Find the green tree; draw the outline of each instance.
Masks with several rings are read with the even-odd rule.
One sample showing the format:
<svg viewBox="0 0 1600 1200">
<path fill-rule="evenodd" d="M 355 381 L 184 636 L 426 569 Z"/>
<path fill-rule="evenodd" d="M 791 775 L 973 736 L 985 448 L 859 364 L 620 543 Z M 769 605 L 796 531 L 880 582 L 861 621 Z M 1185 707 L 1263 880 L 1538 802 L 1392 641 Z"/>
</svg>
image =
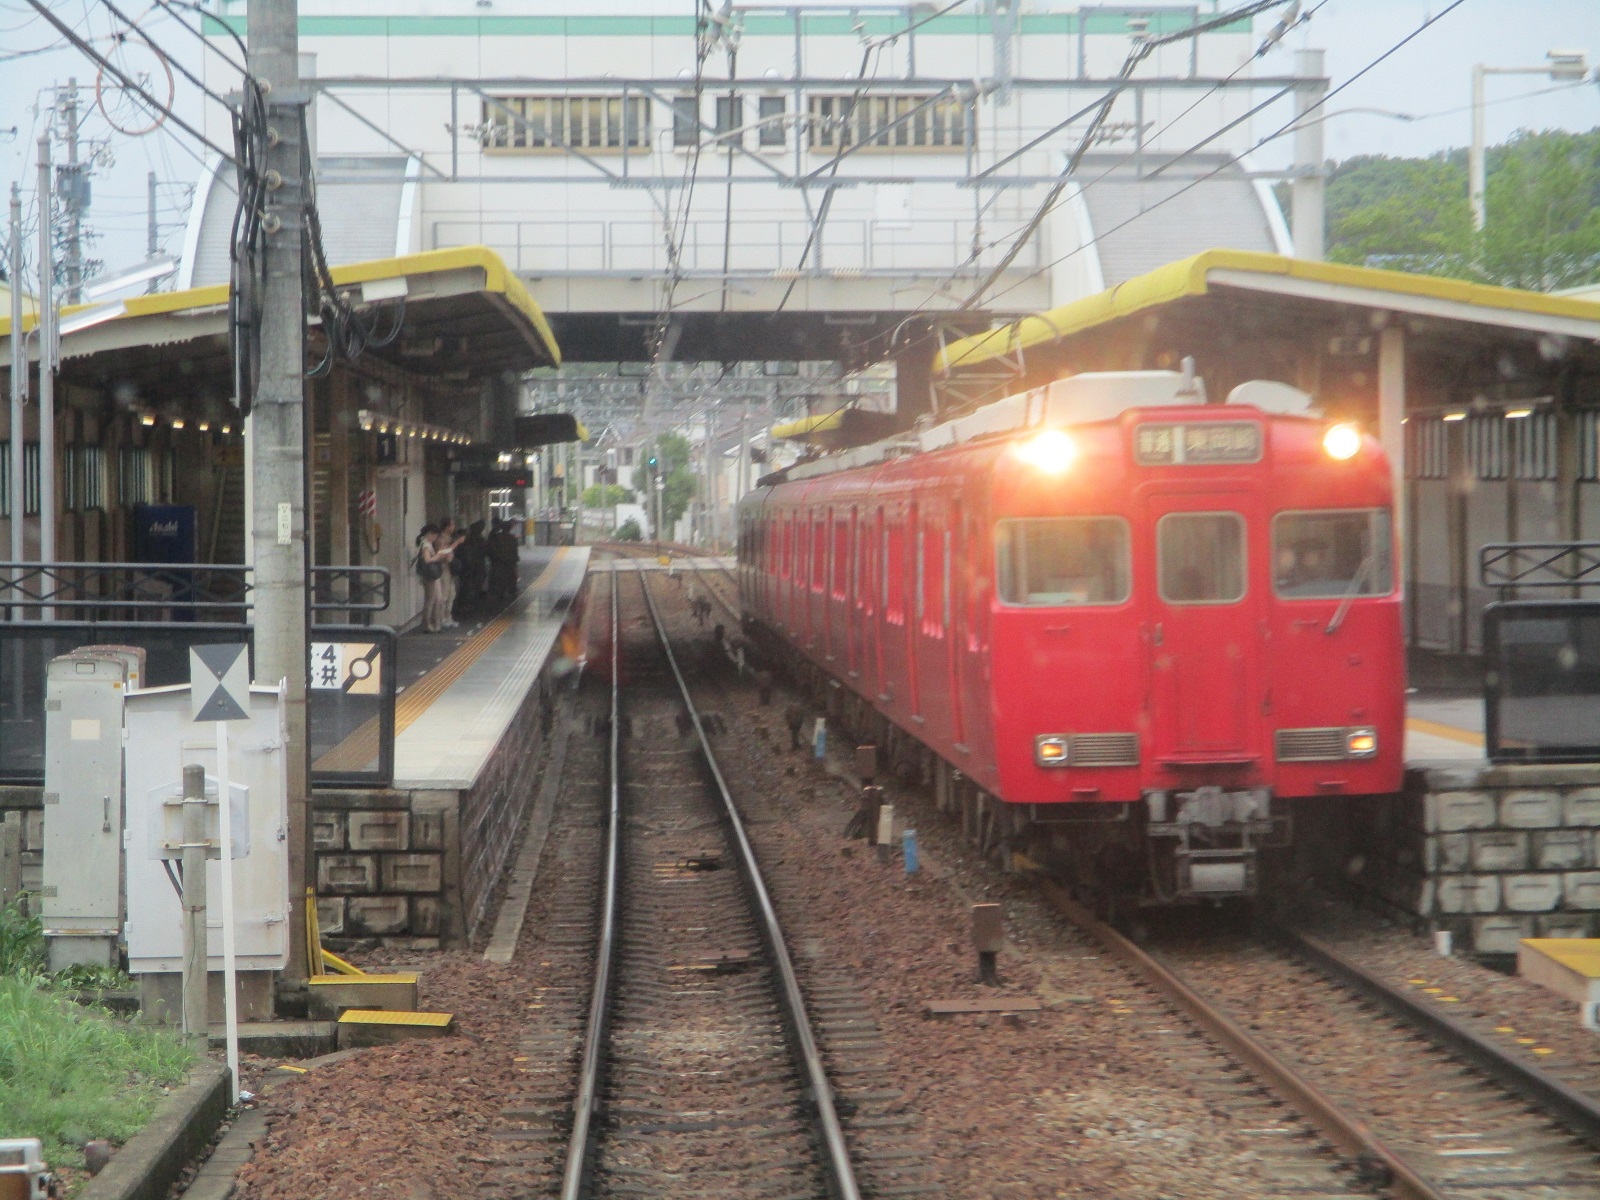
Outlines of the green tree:
<svg viewBox="0 0 1600 1200">
<path fill-rule="evenodd" d="M 1457 149 L 1420 160 L 1362 156 L 1336 165 L 1330 175 L 1327 198 L 1330 260 L 1435 274 L 1533 290 L 1554 290 L 1600 280 L 1600 128 L 1579 135 L 1564 132 L 1520 133 L 1507 143 L 1488 149 L 1486 165 L 1486 228 L 1480 232 L 1472 229 L 1468 203 L 1466 153 Z"/>
<path fill-rule="evenodd" d="M 1498 167 L 1486 180 L 1486 227 L 1476 247 L 1477 277 L 1492 283 L 1548 292 L 1600 280 L 1600 129 L 1581 135 L 1558 132 L 1516 135 L 1505 148 Z"/>
<path fill-rule="evenodd" d="M 690 467 L 692 449 L 688 439 L 678 433 L 665 433 L 656 438 L 645 452 L 645 461 L 636 468 L 633 479 L 634 488 L 644 497 L 647 510 L 654 512 L 654 478 L 658 473 L 664 477 L 665 485 L 662 495 L 662 528 L 657 537 L 671 529 L 687 510 L 698 489 L 697 481 Z M 651 456 L 657 460 L 654 473 L 648 462 Z"/>
<path fill-rule="evenodd" d="M 595 484 L 585 489 L 582 494 L 582 502 L 585 507 L 596 508 L 609 507 L 634 501 L 634 491 L 620 485 L 610 484 L 605 485 Z"/>
</svg>

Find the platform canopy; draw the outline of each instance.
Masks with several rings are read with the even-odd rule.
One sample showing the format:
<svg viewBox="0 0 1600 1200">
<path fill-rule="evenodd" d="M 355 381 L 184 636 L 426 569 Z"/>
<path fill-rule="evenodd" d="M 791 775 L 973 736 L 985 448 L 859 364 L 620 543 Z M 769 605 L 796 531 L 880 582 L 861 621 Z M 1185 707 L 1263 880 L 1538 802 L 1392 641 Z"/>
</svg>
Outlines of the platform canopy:
<svg viewBox="0 0 1600 1200">
<path fill-rule="evenodd" d="M 1253 377 L 1279 378 L 1316 393 L 1355 401 L 1374 384 L 1378 335 L 1385 329 L 1404 330 L 1411 363 L 1436 366 L 1413 381 L 1410 405 L 1431 403 L 1427 377 L 1484 388 L 1489 395 L 1511 383 L 1581 366 L 1586 377 L 1600 367 L 1600 303 L 1588 299 L 1483 285 L 1460 280 L 1297 259 L 1277 254 L 1213 249 L 1142 274 L 1104 292 L 949 343 L 936 357 L 933 370 L 947 406 L 960 407 L 1078 371 L 1170 367 L 1191 354 L 1208 382 L 1222 385 Z"/>
<path fill-rule="evenodd" d="M 401 333 L 391 345 L 365 353 L 411 374 L 465 385 L 485 377 L 561 363 L 560 352 L 544 314 L 520 280 L 492 250 L 476 245 L 332 267 L 333 281 L 363 311 L 381 337 L 398 317 Z M 65 372 L 75 360 L 89 360 L 71 374 L 88 383 L 95 377 L 157 391 L 179 378 L 228 378 L 227 285 L 214 285 L 66 308 L 61 313 L 61 355 Z M 10 320 L 0 316 L 0 371 L 9 361 Z M 37 345 L 29 345 L 30 357 L 37 358 Z"/>
</svg>

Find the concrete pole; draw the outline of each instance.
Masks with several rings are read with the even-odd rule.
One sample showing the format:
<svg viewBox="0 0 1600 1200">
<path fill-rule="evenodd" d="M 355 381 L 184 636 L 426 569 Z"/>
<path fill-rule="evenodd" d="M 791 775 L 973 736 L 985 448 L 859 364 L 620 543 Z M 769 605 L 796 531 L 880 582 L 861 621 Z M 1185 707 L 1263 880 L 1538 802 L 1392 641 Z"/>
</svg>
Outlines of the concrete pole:
<svg viewBox="0 0 1600 1200">
<path fill-rule="evenodd" d="M 18 184 L 11 187 L 10 212 L 10 307 L 11 331 L 9 473 L 10 513 L 10 556 L 13 562 L 25 561 L 24 520 L 25 497 L 24 478 L 24 401 L 26 394 L 28 363 L 23 325 L 21 194 Z"/>
<path fill-rule="evenodd" d="M 1472 135 L 1469 153 L 1469 203 L 1474 229 L 1480 231 L 1486 226 L 1486 213 L 1485 117 L 1484 108 L 1486 67 L 1480 63 L 1473 66 L 1471 103 L 1472 117 Z"/>
<path fill-rule="evenodd" d="M 63 303 L 69 305 L 81 304 L 84 269 L 82 250 L 82 210 L 83 186 L 78 144 L 79 118 L 78 95 L 75 78 L 70 78 L 61 107 L 64 137 L 67 151 L 67 161 L 62 170 L 67 185 L 62 200 L 64 223 L 64 266 L 65 283 Z"/>
<path fill-rule="evenodd" d="M 1393 485 L 1396 544 L 1393 548 L 1395 580 L 1404 598 L 1410 536 L 1406 498 L 1407 477 L 1404 424 L 1406 395 L 1405 380 L 1406 332 L 1403 326 L 1391 323 L 1379 332 L 1378 391 L 1378 434 L 1391 468 Z"/>
<path fill-rule="evenodd" d="M 182 839 L 181 859 L 183 888 L 182 896 L 183 928 L 182 1005 L 184 1035 L 203 1049 L 209 1028 L 208 990 L 207 879 L 207 811 L 204 768 L 199 765 L 186 765 L 183 770 Z"/>
<path fill-rule="evenodd" d="M 1319 116 L 1311 116 L 1297 123 L 1294 130 L 1294 174 L 1291 187 L 1293 244 L 1295 257 L 1319 261 L 1325 257 L 1325 174 L 1323 144 L 1323 119 Z M 1295 75 L 1307 81 L 1295 87 L 1296 116 L 1304 118 L 1325 97 L 1327 86 L 1324 76 L 1324 50 L 1304 49 L 1296 52 Z"/>
<path fill-rule="evenodd" d="M 158 193 L 157 176 L 153 170 L 147 173 L 147 257 L 153 260 L 159 254 L 160 246 L 158 211 Z M 147 293 L 154 294 L 158 287 L 158 281 L 153 279 L 147 286 Z"/>
<path fill-rule="evenodd" d="M 305 399 L 305 337 L 302 263 L 303 221 L 302 115 L 305 103 L 300 83 L 296 0 L 248 0 L 248 69 L 267 89 L 268 150 L 266 167 L 281 178 L 281 184 L 267 193 L 267 233 L 260 347 L 260 380 L 250 423 L 251 517 L 256 678 L 272 685 L 286 679 L 287 775 L 289 822 L 287 848 L 291 895 L 289 977 L 299 980 L 305 972 L 304 893 L 309 877 L 309 742 L 307 731 L 308 546 Z"/>
<path fill-rule="evenodd" d="M 39 374 L 38 395 L 38 439 L 40 498 L 40 526 L 39 561 L 46 564 L 56 562 L 54 373 L 56 368 L 56 322 L 53 273 L 54 269 L 53 228 L 51 216 L 52 177 L 50 137 L 47 133 L 39 138 L 38 193 L 40 213 L 38 315 Z M 45 609 L 44 619 L 53 619 L 53 610 Z"/>
</svg>

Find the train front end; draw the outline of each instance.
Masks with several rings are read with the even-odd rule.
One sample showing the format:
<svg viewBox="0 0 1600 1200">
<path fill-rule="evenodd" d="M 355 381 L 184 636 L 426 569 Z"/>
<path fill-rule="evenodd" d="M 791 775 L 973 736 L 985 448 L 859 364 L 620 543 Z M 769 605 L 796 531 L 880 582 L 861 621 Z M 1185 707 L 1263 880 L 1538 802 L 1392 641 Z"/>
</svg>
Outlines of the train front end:
<svg viewBox="0 0 1600 1200">
<path fill-rule="evenodd" d="M 1095 891 L 1137 895 L 1156 903 L 1252 894 L 1260 888 L 1263 851 L 1291 843 L 1295 805 L 1398 790 L 1403 766 L 1404 662 L 1394 554 L 1392 481 L 1378 443 L 1352 425 L 1316 417 L 1308 396 L 1277 384 L 1244 384 L 1223 403 L 1206 403 L 1196 380 L 1163 403 L 1115 376 L 1078 376 L 1057 395 L 1042 430 L 1017 440 L 996 476 L 994 650 L 996 755 L 1003 797 L 1025 807 L 1031 836 Z"/>
</svg>

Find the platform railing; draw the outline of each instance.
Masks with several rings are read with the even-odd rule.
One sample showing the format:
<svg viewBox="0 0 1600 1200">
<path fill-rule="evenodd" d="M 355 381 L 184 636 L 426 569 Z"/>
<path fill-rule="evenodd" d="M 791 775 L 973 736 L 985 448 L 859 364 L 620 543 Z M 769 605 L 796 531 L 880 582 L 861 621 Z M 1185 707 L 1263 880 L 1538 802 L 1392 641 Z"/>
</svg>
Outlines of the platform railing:
<svg viewBox="0 0 1600 1200">
<path fill-rule="evenodd" d="M 1600 541 L 1550 541 L 1543 542 L 1490 543 L 1482 546 L 1479 552 L 1480 579 L 1485 588 L 1546 588 L 1600 586 Z"/>
<path fill-rule="evenodd" d="M 188 683 L 190 647 L 225 642 L 253 645 L 251 571 L 243 565 L 95 563 L 0 563 L 0 783 L 38 786 L 43 780 L 46 677 L 50 659 L 94 645 L 132 646 L 145 651 L 144 688 Z M 392 628 L 372 624 L 373 615 L 389 608 L 390 572 L 379 567 L 317 567 L 312 570 L 307 656 L 311 778 L 316 787 L 385 787 L 393 781 L 398 638 Z"/>
</svg>

